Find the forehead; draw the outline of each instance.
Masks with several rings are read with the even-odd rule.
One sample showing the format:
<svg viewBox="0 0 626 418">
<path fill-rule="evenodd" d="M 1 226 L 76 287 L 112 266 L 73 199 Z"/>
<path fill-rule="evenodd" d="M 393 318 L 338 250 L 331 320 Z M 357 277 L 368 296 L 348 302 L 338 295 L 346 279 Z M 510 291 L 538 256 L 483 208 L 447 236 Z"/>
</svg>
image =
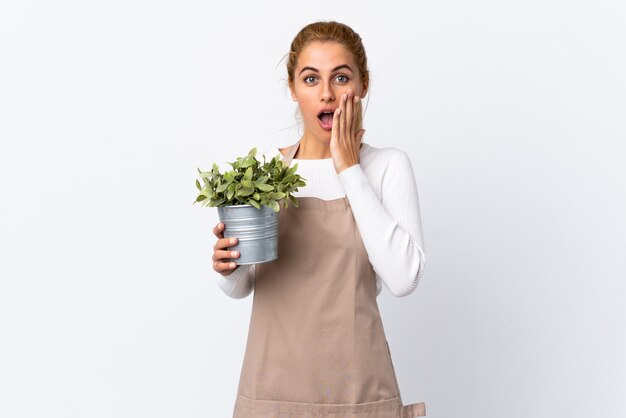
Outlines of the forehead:
<svg viewBox="0 0 626 418">
<path fill-rule="evenodd" d="M 346 64 L 356 71 L 356 67 L 352 53 L 340 43 L 333 41 L 313 41 L 306 46 L 301 52 L 299 56 L 296 71 L 308 66 L 313 67 L 322 72 L 326 71 L 330 71 L 335 67 L 342 64 Z"/>
</svg>

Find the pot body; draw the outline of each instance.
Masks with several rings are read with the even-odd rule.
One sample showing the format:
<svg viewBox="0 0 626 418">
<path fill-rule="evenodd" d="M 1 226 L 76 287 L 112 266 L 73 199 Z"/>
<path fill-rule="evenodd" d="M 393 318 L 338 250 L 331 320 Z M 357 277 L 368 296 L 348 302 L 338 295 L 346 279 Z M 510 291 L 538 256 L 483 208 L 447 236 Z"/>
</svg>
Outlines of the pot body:
<svg viewBox="0 0 626 418">
<path fill-rule="evenodd" d="M 217 207 L 220 221 L 224 224 L 224 237 L 238 237 L 238 243 L 227 249 L 239 251 L 239 257 L 230 260 L 240 265 L 244 265 L 268 262 L 278 258 L 278 213 L 263 204 L 260 209 L 248 204 L 243 205 L 229 205 Z"/>
</svg>

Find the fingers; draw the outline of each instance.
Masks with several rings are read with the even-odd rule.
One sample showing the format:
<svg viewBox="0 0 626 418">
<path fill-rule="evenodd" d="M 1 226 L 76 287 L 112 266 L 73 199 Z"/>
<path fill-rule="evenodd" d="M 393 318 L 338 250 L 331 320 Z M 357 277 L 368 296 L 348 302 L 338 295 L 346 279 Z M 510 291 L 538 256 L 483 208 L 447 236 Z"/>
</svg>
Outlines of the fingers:
<svg viewBox="0 0 626 418">
<path fill-rule="evenodd" d="M 214 252 L 213 259 L 213 269 L 218 272 L 231 272 L 235 270 L 238 266 L 235 261 L 231 261 L 230 259 L 238 258 L 241 254 L 237 251 L 223 250 L 218 250 Z"/>
<path fill-rule="evenodd" d="M 365 132 L 365 129 L 361 129 L 357 132 L 356 137 L 356 143 L 360 144 L 362 140 L 362 138 Z"/>
<path fill-rule="evenodd" d="M 358 124 L 359 114 L 361 111 L 360 105 L 361 105 L 360 97 L 358 96 L 354 96 L 354 107 L 353 112 L 352 125 L 351 126 L 356 130 Z"/>
<path fill-rule="evenodd" d="M 224 224 L 220 222 L 213 228 L 213 232 L 215 236 L 219 238 L 223 238 L 223 234 Z"/>
<path fill-rule="evenodd" d="M 341 114 L 340 116 L 341 120 L 340 124 L 341 128 L 340 133 L 340 142 L 345 148 L 345 145 L 348 141 L 349 136 L 349 132 L 347 129 L 347 120 L 346 115 L 347 111 L 348 93 L 344 93 L 342 96 L 341 105 Z"/>
<path fill-rule="evenodd" d="M 219 238 L 217 242 L 214 246 L 214 250 L 221 249 L 233 245 L 237 244 L 239 238 L 233 237 L 228 237 L 224 238 L 223 232 L 225 225 L 220 222 L 213 228 L 213 232 L 216 237 Z"/>
<path fill-rule="evenodd" d="M 346 141 L 349 143 L 352 136 L 352 129 L 353 113 L 354 115 L 353 108 L 353 92 L 349 90 L 346 100 L 346 109 L 345 122 L 346 120 L 345 132 L 346 136 L 345 137 Z"/>
<path fill-rule="evenodd" d="M 361 98 L 358 96 L 354 96 L 351 90 L 343 94 L 340 103 L 340 119 L 339 123 L 340 127 L 340 138 L 343 144 L 350 144 L 352 138 L 356 138 L 356 132 L 361 110 Z"/>
<path fill-rule="evenodd" d="M 334 112 L 333 117 L 333 121 L 331 133 L 331 143 L 334 139 L 334 141 L 338 141 L 339 137 L 339 133 L 341 116 L 341 111 L 340 107 Z"/>
<path fill-rule="evenodd" d="M 234 271 L 239 267 L 235 262 L 224 262 L 214 261 L 213 264 L 213 269 L 224 276 L 226 276 L 230 274 Z"/>
<path fill-rule="evenodd" d="M 237 258 L 241 255 L 239 251 L 231 250 L 216 250 L 213 255 L 212 258 L 213 261 L 223 261 L 224 259 Z M 226 261 L 230 262 L 232 261 L 228 260 Z"/>
<path fill-rule="evenodd" d="M 226 276 L 230 274 L 239 267 L 236 262 L 229 260 L 240 256 L 240 252 L 238 251 L 225 250 L 225 248 L 234 245 L 238 242 L 238 238 L 234 237 L 224 237 L 223 232 L 225 225 L 220 222 L 213 229 L 213 233 L 218 239 L 213 248 L 214 252 L 212 257 L 213 263 L 213 269 L 223 275 Z"/>
<path fill-rule="evenodd" d="M 341 139 L 342 133 L 342 125 L 343 115 L 342 100 L 341 99 L 340 102 L 339 106 L 335 112 L 334 116 L 336 117 L 334 123 L 336 123 L 336 128 L 334 125 L 333 128 L 335 141 L 339 144 Z"/>
<path fill-rule="evenodd" d="M 336 139 L 338 144 L 343 144 L 343 135 L 344 135 L 343 131 L 344 119 L 345 109 L 344 105 L 345 93 L 341 97 L 339 103 L 336 113 L 338 117 L 337 124 L 337 134 Z"/>
<path fill-rule="evenodd" d="M 214 251 L 229 247 L 230 246 L 236 245 L 238 241 L 238 238 L 234 237 L 227 237 L 225 238 L 219 238 L 213 248 L 215 250 Z"/>
</svg>

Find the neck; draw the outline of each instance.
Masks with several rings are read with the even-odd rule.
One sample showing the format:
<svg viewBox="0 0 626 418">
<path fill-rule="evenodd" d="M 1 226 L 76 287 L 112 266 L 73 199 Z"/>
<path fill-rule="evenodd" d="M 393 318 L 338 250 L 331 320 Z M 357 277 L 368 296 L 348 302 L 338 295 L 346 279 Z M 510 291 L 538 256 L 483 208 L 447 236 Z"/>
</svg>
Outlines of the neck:
<svg viewBox="0 0 626 418">
<path fill-rule="evenodd" d="M 294 158 L 299 159 L 305 160 L 322 159 L 332 158 L 330 150 L 330 146 L 323 141 L 319 139 L 309 136 L 305 133 L 301 139 L 299 147 L 297 152 Z"/>
</svg>

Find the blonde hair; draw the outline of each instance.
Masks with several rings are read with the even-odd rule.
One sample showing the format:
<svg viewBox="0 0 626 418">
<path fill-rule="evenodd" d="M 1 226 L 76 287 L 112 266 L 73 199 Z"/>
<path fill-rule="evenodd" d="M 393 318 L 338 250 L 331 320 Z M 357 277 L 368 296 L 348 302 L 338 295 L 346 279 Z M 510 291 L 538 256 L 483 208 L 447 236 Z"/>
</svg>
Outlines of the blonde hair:
<svg viewBox="0 0 626 418">
<path fill-rule="evenodd" d="M 351 28 L 345 24 L 334 21 L 318 21 L 307 25 L 301 29 L 292 41 L 288 55 L 287 65 L 288 82 L 289 86 L 293 86 L 295 79 L 295 70 L 298 58 L 302 50 L 309 44 L 314 41 L 334 41 L 344 46 L 352 55 L 357 66 L 361 82 L 364 88 L 368 88 L 370 83 L 370 76 L 367 64 L 367 58 L 361 37 Z M 362 126 L 363 111 L 357 115 L 357 120 L 356 131 L 360 130 Z M 296 115 L 299 115 L 299 106 L 296 110 Z"/>
</svg>

